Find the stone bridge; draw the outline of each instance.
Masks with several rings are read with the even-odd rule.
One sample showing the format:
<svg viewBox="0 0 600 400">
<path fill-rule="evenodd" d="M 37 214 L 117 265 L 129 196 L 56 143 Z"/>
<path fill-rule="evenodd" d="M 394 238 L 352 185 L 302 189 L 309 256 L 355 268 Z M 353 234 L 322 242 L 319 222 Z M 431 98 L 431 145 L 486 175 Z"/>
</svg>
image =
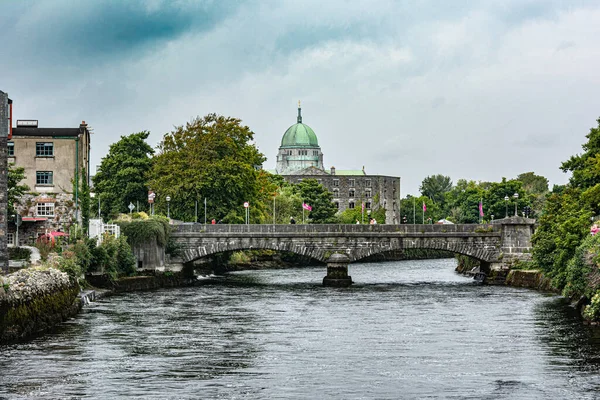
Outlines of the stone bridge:
<svg viewBox="0 0 600 400">
<path fill-rule="evenodd" d="M 492 224 L 418 225 L 281 225 L 225 225 L 181 224 L 176 226 L 172 236 L 182 250 L 182 262 L 187 263 L 214 254 L 233 251 L 253 249 L 266 249 L 295 253 L 329 263 L 347 264 L 375 254 L 406 249 L 429 249 L 444 250 L 472 257 L 481 261 L 483 271 L 488 272 L 492 267 L 500 268 L 507 259 L 526 258 L 531 248 L 531 236 L 533 232 L 535 220 L 517 217 L 494 220 Z M 335 261 L 330 257 L 336 254 Z"/>
</svg>

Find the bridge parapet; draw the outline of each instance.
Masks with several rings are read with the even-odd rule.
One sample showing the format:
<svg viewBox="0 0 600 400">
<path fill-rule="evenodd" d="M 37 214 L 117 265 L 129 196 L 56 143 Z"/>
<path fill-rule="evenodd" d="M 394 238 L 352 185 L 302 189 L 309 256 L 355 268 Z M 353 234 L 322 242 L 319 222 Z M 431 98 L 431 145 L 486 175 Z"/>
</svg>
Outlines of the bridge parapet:
<svg viewBox="0 0 600 400">
<path fill-rule="evenodd" d="M 397 225 L 381 224 L 374 225 L 352 224 L 297 224 L 293 225 L 269 224 L 256 224 L 240 225 L 216 224 L 184 223 L 175 226 L 175 232 L 181 233 L 188 232 L 200 232 L 208 234 L 217 233 L 256 233 L 260 234 L 269 233 L 382 233 L 405 233 L 410 234 L 437 233 L 466 233 L 470 234 L 481 233 L 498 233 L 502 232 L 502 225 L 496 224 L 450 224 L 446 225 L 436 224 L 430 224 L 426 225 L 418 224 Z"/>
</svg>

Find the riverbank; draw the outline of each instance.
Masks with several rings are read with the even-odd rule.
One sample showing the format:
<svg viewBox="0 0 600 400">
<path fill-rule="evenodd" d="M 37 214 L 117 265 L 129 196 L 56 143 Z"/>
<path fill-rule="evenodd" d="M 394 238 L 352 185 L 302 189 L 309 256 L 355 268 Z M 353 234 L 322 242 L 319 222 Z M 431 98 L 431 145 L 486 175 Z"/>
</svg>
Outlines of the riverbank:
<svg viewBox="0 0 600 400">
<path fill-rule="evenodd" d="M 77 314 L 81 308 L 82 304 L 79 298 L 79 285 L 74 281 L 69 279 L 67 274 L 51 268 L 29 268 L 4 276 L 0 278 L 0 344 L 6 344 L 26 339 L 32 336 L 46 332 Z"/>
</svg>

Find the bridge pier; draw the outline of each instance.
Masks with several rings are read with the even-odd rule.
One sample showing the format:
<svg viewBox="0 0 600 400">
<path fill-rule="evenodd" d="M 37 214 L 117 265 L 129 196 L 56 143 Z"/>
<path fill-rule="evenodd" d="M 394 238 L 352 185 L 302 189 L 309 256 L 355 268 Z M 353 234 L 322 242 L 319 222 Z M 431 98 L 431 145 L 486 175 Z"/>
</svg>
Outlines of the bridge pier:
<svg viewBox="0 0 600 400">
<path fill-rule="evenodd" d="M 345 254 L 335 253 L 328 258 L 327 263 L 327 276 L 323 278 L 323 286 L 336 287 L 349 287 L 352 283 L 351 276 L 348 275 L 348 266 L 350 259 Z"/>
</svg>

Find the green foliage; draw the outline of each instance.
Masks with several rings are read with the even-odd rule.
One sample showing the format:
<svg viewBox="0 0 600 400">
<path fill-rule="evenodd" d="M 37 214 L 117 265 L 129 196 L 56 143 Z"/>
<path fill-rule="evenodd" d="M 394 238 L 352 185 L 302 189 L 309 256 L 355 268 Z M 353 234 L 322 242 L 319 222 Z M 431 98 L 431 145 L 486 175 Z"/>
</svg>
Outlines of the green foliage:
<svg viewBox="0 0 600 400">
<path fill-rule="evenodd" d="M 230 255 L 229 260 L 229 264 L 234 264 L 232 265 L 241 264 L 249 264 L 251 261 L 250 257 L 243 251 L 237 251 L 239 252 L 234 252 Z"/>
<path fill-rule="evenodd" d="M 173 218 L 186 221 L 194 221 L 195 201 L 200 205 L 207 199 L 208 220 L 214 219 L 229 223 L 243 222 L 245 213 L 243 203 L 248 201 L 250 205 L 251 221 L 264 221 L 265 198 L 272 198 L 273 191 L 263 192 L 260 185 L 262 173 L 258 170 L 265 159 L 253 143 L 254 133 L 238 119 L 210 114 L 202 118 L 197 118 L 165 135 L 159 146 L 159 151 L 150 174 L 149 186 L 157 193 L 156 207 L 166 213 L 166 197 L 171 196 L 170 213 Z"/>
<path fill-rule="evenodd" d="M 444 203 L 445 199 L 445 193 L 449 192 L 452 188 L 452 181 L 450 177 L 439 174 L 435 175 L 429 176 L 423 180 L 419 189 L 422 195 L 427 197 L 435 203 Z"/>
<path fill-rule="evenodd" d="M 118 275 L 125 275 L 130 276 L 135 275 L 136 271 L 136 259 L 129 244 L 128 244 L 126 236 L 120 236 L 117 240 L 116 267 Z"/>
<path fill-rule="evenodd" d="M 547 197 L 538 227 L 532 239 L 534 261 L 549 277 L 553 278 L 553 285 L 562 290 L 565 295 L 572 296 L 585 294 L 589 297 L 594 293 L 596 284 L 592 284 L 592 279 L 597 273 L 594 259 L 598 253 L 598 236 L 592 237 L 589 232 L 591 217 L 600 211 L 600 118 L 597 127 L 591 129 L 587 136 L 588 142 L 583 145 L 584 153 L 572 157 L 561 165 L 563 172 L 572 172 L 569 184 L 564 186 L 555 186 L 551 194 Z"/>
<path fill-rule="evenodd" d="M 48 257 L 52 250 L 53 245 L 49 242 L 43 241 L 40 241 L 36 242 L 35 247 L 39 250 L 40 254 L 40 257 L 42 261 L 47 261 Z"/>
<path fill-rule="evenodd" d="M 276 224 L 288 224 L 291 216 L 298 222 L 302 222 L 302 200 L 299 193 L 295 189 L 295 185 L 290 184 L 282 181 L 276 191 L 275 202 L 275 206 Z M 272 222 L 272 206 L 267 215 L 267 219 L 266 223 Z"/>
<path fill-rule="evenodd" d="M 575 254 L 575 250 L 589 233 L 590 219 L 593 212 L 580 201 L 581 193 L 579 189 L 569 187 L 560 193 L 553 193 L 548 198 L 542 215 L 539 219 L 539 225 L 532 239 L 534 260 L 547 276 L 554 279 L 553 284 L 561 290 L 567 283 L 565 271 L 570 260 Z"/>
<path fill-rule="evenodd" d="M 83 272 L 84 273 L 88 271 L 93 261 L 93 256 L 90 244 L 91 242 L 95 248 L 95 239 L 89 239 L 85 241 L 83 240 L 78 240 L 73 246 L 73 251 Z"/>
<path fill-rule="evenodd" d="M 76 280 L 80 280 L 84 271 L 78 261 L 73 251 L 64 251 L 62 256 L 57 256 L 53 257 L 52 262 L 52 267 L 60 270 L 68 274 L 70 278 Z"/>
<path fill-rule="evenodd" d="M 130 222 L 124 221 L 115 221 L 120 226 L 122 235 L 126 236 L 129 244 L 135 246 L 146 242 L 152 239 L 156 239 L 157 244 L 161 246 L 166 246 L 167 244 L 171 229 L 169 224 L 169 220 L 165 217 L 159 216 L 154 216 L 146 220 L 140 219 L 131 220 Z"/>
<path fill-rule="evenodd" d="M 326 189 L 314 179 L 306 179 L 296 185 L 296 190 L 302 201 L 312 207 L 312 211 L 305 211 L 305 215 L 306 215 L 310 224 L 324 224 L 338 222 L 335 216 L 337 209 L 333 201 L 333 194 Z"/>
<path fill-rule="evenodd" d="M 31 250 L 27 248 L 19 247 L 9 247 L 8 250 L 9 259 L 12 260 L 24 260 L 29 261 L 30 259 L 31 254 Z"/>
<path fill-rule="evenodd" d="M 8 191 L 8 195 L 7 199 L 8 205 L 8 215 L 11 216 L 16 214 L 14 204 L 18 202 L 19 198 L 26 192 L 29 190 L 29 186 L 18 184 L 25 178 L 24 169 L 23 167 L 16 167 L 11 163 L 8 167 L 7 183 Z"/>
<path fill-rule="evenodd" d="M 600 320 L 600 292 L 596 292 L 591 299 L 591 303 L 584 308 L 583 315 L 585 319 L 592 321 L 596 321 Z"/>
<path fill-rule="evenodd" d="M 129 212 L 127 207 L 131 201 L 135 204 L 139 201 L 140 205 L 147 207 L 147 200 L 148 188 L 146 184 L 147 175 L 151 169 L 154 150 L 144 141 L 149 137 L 149 132 L 143 131 L 125 136 L 121 136 L 120 140 L 110 146 L 108 154 L 102 159 L 100 167 L 93 179 L 95 193 L 100 199 L 102 216 L 105 220 L 119 213 Z"/>
</svg>

